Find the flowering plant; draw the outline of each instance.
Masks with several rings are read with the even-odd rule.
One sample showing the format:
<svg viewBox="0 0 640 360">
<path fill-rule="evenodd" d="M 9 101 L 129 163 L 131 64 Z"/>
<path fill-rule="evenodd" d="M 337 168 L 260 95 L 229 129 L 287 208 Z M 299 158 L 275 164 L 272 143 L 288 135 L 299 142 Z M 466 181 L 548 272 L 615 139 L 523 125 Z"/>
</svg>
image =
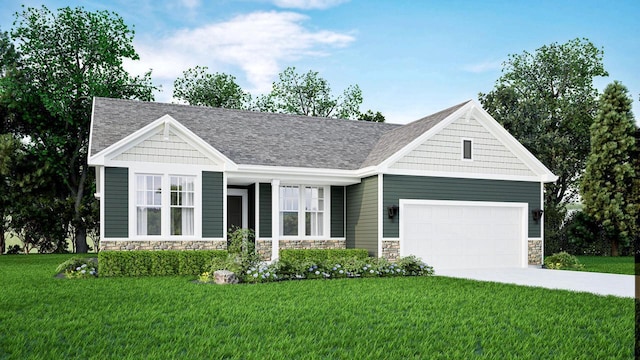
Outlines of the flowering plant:
<svg viewBox="0 0 640 360">
<path fill-rule="evenodd" d="M 58 266 L 56 270 L 57 273 L 64 273 L 66 278 L 89 278 L 98 276 L 98 266 L 97 259 L 93 258 L 71 258 Z"/>
</svg>

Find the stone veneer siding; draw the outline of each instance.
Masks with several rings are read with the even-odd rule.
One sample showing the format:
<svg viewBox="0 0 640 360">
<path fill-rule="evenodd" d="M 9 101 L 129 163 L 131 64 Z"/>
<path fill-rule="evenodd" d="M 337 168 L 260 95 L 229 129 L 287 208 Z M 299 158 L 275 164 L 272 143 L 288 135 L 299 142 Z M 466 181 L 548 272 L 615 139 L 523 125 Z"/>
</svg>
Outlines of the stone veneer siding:
<svg viewBox="0 0 640 360">
<path fill-rule="evenodd" d="M 346 249 L 346 240 L 279 240 L 279 245 L 280 249 Z"/>
<path fill-rule="evenodd" d="M 161 240 L 129 241 L 125 240 L 121 241 L 107 240 L 102 240 L 100 243 L 100 250 L 105 251 L 150 250 L 226 250 L 227 246 L 226 241 L 222 240 L 183 241 L 165 241 Z"/>
<path fill-rule="evenodd" d="M 543 261 L 542 260 L 542 240 L 528 240 L 528 265 L 542 265 Z"/>
<path fill-rule="evenodd" d="M 272 241 L 270 240 L 256 240 L 255 244 L 256 250 L 262 260 L 266 261 L 270 261 L 271 260 L 272 250 Z"/>
<path fill-rule="evenodd" d="M 400 242 L 396 240 L 382 240 L 382 257 L 394 263 L 400 257 L 399 253 L 400 249 Z"/>
</svg>

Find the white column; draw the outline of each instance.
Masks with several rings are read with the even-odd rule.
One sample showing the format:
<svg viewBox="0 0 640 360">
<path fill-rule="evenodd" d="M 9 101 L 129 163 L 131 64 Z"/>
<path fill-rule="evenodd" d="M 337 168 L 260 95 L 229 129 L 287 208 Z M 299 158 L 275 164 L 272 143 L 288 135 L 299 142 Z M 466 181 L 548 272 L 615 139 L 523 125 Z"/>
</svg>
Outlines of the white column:
<svg viewBox="0 0 640 360">
<path fill-rule="evenodd" d="M 271 261 L 276 261 L 279 257 L 279 235 L 280 231 L 279 226 L 279 194 L 280 180 L 274 178 L 271 182 L 272 188 L 272 252 Z"/>
</svg>

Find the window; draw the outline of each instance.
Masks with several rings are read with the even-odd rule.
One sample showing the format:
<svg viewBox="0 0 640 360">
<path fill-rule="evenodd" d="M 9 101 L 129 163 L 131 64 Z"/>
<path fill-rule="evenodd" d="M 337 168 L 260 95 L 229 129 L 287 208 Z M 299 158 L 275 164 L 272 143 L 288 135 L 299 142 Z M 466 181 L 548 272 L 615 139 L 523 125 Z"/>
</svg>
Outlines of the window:
<svg viewBox="0 0 640 360">
<path fill-rule="evenodd" d="M 280 235 L 287 236 L 320 236 L 324 236 L 325 216 L 325 194 L 326 192 L 324 187 L 303 186 L 280 186 Z M 300 204 L 304 204 L 303 208 Z"/>
<path fill-rule="evenodd" d="M 282 186 L 280 189 L 280 234 L 287 236 L 294 236 L 298 235 L 298 222 L 299 200 L 299 188 L 296 186 Z"/>
<path fill-rule="evenodd" d="M 170 176 L 171 202 L 170 206 L 171 210 L 171 217 L 170 222 L 171 226 L 170 235 L 194 235 L 194 178 L 185 176 Z"/>
<path fill-rule="evenodd" d="M 465 160 L 471 160 L 472 158 L 472 140 L 464 139 L 463 138 L 462 144 L 463 142 L 462 153 L 463 157 L 461 157 Z"/>
<path fill-rule="evenodd" d="M 152 174 L 136 174 L 135 178 L 136 196 L 136 234 L 142 236 L 158 236 L 162 235 L 183 236 L 193 236 L 195 232 L 195 176 L 184 176 Z"/>
<path fill-rule="evenodd" d="M 305 235 L 310 236 L 319 236 L 323 235 L 324 192 L 324 188 L 312 187 L 305 187 Z"/>
<path fill-rule="evenodd" d="M 137 235 L 161 235 L 162 199 L 162 177 L 159 175 L 136 175 L 136 199 L 137 221 Z"/>
</svg>

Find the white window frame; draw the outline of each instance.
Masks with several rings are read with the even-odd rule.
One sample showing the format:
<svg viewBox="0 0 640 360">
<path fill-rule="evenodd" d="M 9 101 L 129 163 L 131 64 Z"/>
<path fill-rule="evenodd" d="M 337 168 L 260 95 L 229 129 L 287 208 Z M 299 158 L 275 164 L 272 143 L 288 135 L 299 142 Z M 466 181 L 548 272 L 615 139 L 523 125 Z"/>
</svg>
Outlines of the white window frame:
<svg viewBox="0 0 640 360">
<path fill-rule="evenodd" d="M 330 186 L 325 186 L 309 184 L 281 184 L 278 188 L 280 192 L 283 187 L 298 187 L 298 204 L 297 208 L 298 220 L 298 235 L 283 235 L 283 227 L 282 220 L 280 220 L 279 238 L 287 240 L 291 239 L 314 240 L 330 239 Z M 322 235 L 306 235 L 306 195 L 306 188 L 321 188 L 323 192 L 323 209 L 318 211 L 318 212 L 323 214 Z M 280 204 L 278 204 L 278 218 L 280 218 L 282 211 L 282 199 L 280 199 Z"/>
<path fill-rule="evenodd" d="M 193 236 L 195 232 L 195 176 L 179 175 L 169 175 L 169 186 L 168 190 L 170 194 L 169 212 L 170 212 L 169 216 L 170 236 Z M 171 227 L 173 222 L 171 218 L 174 209 L 183 209 L 181 216 L 185 216 L 184 210 L 191 209 L 191 224 L 189 233 L 185 234 L 185 226 L 182 222 L 181 229 L 181 235 L 176 235 L 172 234 L 173 230 Z M 177 179 L 179 184 L 186 183 L 186 184 L 191 183 L 191 189 L 187 188 L 175 193 L 176 193 L 176 200 L 180 199 L 181 204 L 172 204 L 174 190 L 172 189 L 174 179 Z M 191 200 L 189 201 L 190 196 L 188 195 L 191 194 Z"/>
<path fill-rule="evenodd" d="M 164 164 L 136 164 L 137 166 L 129 167 L 129 240 L 156 240 L 160 239 L 173 240 L 197 240 L 202 238 L 202 221 L 201 200 L 202 196 L 201 171 L 195 171 L 191 168 L 178 164 L 169 164 L 169 167 Z M 162 189 L 161 216 L 161 235 L 138 235 L 137 230 L 137 185 L 136 180 L 138 175 L 152 175 L 161 176 Z M 194 185 L 194 202 L 193 206 L 194 224 L 192 235 L 171 235 L 171 195 L 170 186 L 172 177 L 189 177 L 193 179 Z"/>
<path fill-rule="evenodd" d="M 162 175 L 158 174 L 139 173 L 135 175 L 135 191 L 134 189 L 135 197 L 135 214 L 136 236 L 142 236 L 159 237 L 162 233 L 163 202 L 164 204 L 162 193 L 163 186 Z M 148 226 L 144 226 L 144 234 L 140 234 L 141 230 L 140 226 L 139 211 L 141 209 L 147 210 L 152 209 L 159 209 L 160 211 L 160 234 L 148 234 Z M 161 193 L 159 200 L 160 204 L 155 204 L 156 196 L 155 198 L 156 188 L 156 178 L 160 178 L 159 184 Z M 147 188 L 148 178 L 153 178 L 153 188 Z M 142 189 L 139 185 L 138 179 L 142 177 Z M 151 194 L 152 204 L 149 204 L 149 192 Z M 139 196 L 141 195 L 143 200 L 141 202 Z M 146 224 L 147 220 L 144 221 Z"/>
<path fill-rule="evenodd" d="M 461 160 L 466 161 L 473 161 L 474 157 L 474 144 L 473 139 L 469 138 L 461 138 Z M 469 158 L 465 158 L 465 142 L 467 142 L 467 140 L 470 144 L 470 156 Z"/>
</svg>

